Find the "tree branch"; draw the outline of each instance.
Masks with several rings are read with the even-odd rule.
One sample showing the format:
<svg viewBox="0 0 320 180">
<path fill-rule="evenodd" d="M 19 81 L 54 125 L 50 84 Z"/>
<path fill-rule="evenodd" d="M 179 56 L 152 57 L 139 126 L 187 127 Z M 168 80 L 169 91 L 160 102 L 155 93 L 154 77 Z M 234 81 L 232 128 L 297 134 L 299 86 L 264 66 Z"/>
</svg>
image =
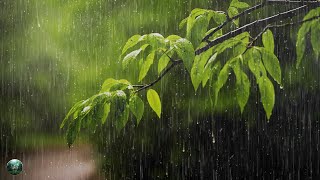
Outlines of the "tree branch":
<svg viewBox="0 0 320 180">
<path fill-rule="evenodd" d="M 251 41 L 247 48 L 248 50 L 252 45 L 267 29 L 272 28 L 276 28 L 298 24 L 300 24 L 320 18 L 320 16 L 318 16 L 305 20 L 292 23 L 283 24 L 277 25 L 272 25 L 270 24 L 289 17 L 293 17 L 306 10 L 309 8 L 309 4 L 320 6 L 320 2 L 316 1 L 309 1 L 304 3 L 308 5 L 301 6 L 294 9 L 289 10 L 263 19 L 257 20 L 251 23 L 245 25 L 237 29 L 215 39 L 209 42 L 206 46 L 195 51 L 195 54 L 198 55 L 206 51 L 213 46 L 242 33 L 243 32 L 248 31 L 257 27 L 264 27 L 262 31 Z M 202 41 L 206 41 L 216 32 L 224 27 L 227 23 L 244 15 L 262 7 L 266 4 L 289 3 L 302 3 L 298 1 L 274 0 L 269 0 L 261 3 L 253 7 L 248 9 L 237 15 L 232 18 L 227 19 L 224 23 L 219 26 L 212 32 L 205 37 Z M 168 56 L 172 64 L 165 69 L 158 77 L 157 79 L 150 83 L 145 85 L 132 85 L 138 88 L 135 92 L 136 93 L 149 88 L 154 85 L 158 82 L 173 68 L 178 64 L 182 63 L 182 60 L 173 60 Z"/>
<path fill-rule="evenodd" d="M 282 4 L 292 4 L 307 5 L 305 4 L 311 5 L 315 5 L 319 6 L 320 4 L 320 2 L 319 1 L 315 1 L 305 0 L 303 1 L 299 0 L 301 1 L 295 0 L 267 0 L 265 1 L 269 4 L 281 5 Z"/>
<path fill-rule="evenodd" d="M 140 88 L 135 91 L 135 93 L 139 92 L 152 86 L 162 79 L 171 69 L 177 65 L 182 63 L 182 60 L 173 60 L 171 65 L 166 68 L 158 77 L 158 78 L 149 84 L 145 85 L 144 85 Z"/>
<path fill-rule="evenodd" d="M 264 0 L 263 2 L 245 10 L 237 15 L 231 18 L 226 18 L 228 19 L 221 24 L 215 29 L 213 31 L 203 38 L 202 42 L 204 42 L 208 41 L 211 36 L 215 33 L 221 29 L 230 22 L 243 16 L 246 14 L 253 12 L 253 11 L 263 7 L 266 4 Z"/>
<path fill-rule="evenodd" d="M 211 41 L 205 46 L 195 51 L 195 54 L 198 55 L 206 51 L 210 48 L 226 40 L 242 33 L 243 32 L 248 31 L 255 28 L 264 27 L 271 23 L 290 17 L 293 17 L 303 12 L 309 8 L 308 5 L 304 5 L 297 8 L 274 15 L 263 19 L 257 20 L 251 23 L 245 25 L 224 35 L 217 38 Z"/>
</svg>

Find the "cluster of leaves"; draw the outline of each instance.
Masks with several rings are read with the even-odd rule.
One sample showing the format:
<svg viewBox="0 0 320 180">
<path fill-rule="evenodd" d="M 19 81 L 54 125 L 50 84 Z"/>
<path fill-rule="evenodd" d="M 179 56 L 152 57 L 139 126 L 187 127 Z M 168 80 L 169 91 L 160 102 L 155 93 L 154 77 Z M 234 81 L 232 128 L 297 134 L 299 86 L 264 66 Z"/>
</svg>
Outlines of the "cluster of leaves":
<svg viewBox="0 0 320 180">
<path fill-rule="evenodd" d="M 184 38 L 177 35 L 171 35 L 165 38 L 161 34 L 155 33 L 143 35 L 135 35 L 130 38 L 125 45 L 120 56 L 123 69 L 127 69 L 131 63 L 137 63 L 139 71 L 138 81 L 141 82 L 146 76 L 153 65 L 157 64 L 158 73 L 160 78 L 165 72 L 166 68 L 175 63 L 182 61 L 186 69 L 189 73 L 195 92 L 199 87 L 201 83 L 203 87 L 212 88 L 213 94 L 212 98 L 213 106 L 217 105 L 220 89 L 225 86 L 232 73 L 235 77 L 235 88 L 236 98 L 241 111 L 243 111 L 249 99 L 251 83 L 248 77 L 249 74 L 253 74 L 259 89 L 262 104 L 266 113 L 267 119 L 271 116 L 275 101 L 275 96 L 274 87 L 271 78 L 278 84 L 281 85 L 281 70 L 278 58 L 274 53 L 274 37 L 272 31 L 267 29 L 261 34 L 263 46 L 253 46 L 254 41 L 260 37 L 252 38 L 248 32 L 244 32 L 232 38 L 226 40 L 210 48 L 206 51 L 196 56 L 194 50 L 206 46 L 209 41 L 223 35 L 222 28 L 217 31 L 214 30 L 226 21 L 239 13 L 239 9 L 244 9 L 250 7 L 246 3 L 233 0 L 231 3 L 227 13 L 205 9 L 194 9 L 189 16 L 181 21 L 180 28 L 186 27 L 186 37 Z M 101 91 L 97 94 L 86 100 L 76 103 L 71 109 L 62 123 L 61 128 L 68 124 L 67 139 L 69 144 L 73 143 L 81 128 L 89 127 L 94 129 L 98 123 L 104 124 L 108 122 L 120 131 L 126 124 L 128 120 L 130 110 L 136 118 L 138 124 L 142 118 L 144 111 L 144 102 L 138 95 L 139 90 L 135 90 L 135 86 L 126 80 L 107 79 L 102 86 Z M 297 49 L 298 59 L 297 66 L 301 62 L 305 49 L 305 36 L 311 29 L 312 43 L 315 52 L 319 57 L 320 45 L 316 38 L 320 31 L 319 20 L 304 23 L 300 29 L 298 34 Z M 136 87 L 147 89 L 147 101 L 159 118 L 161 117 L 161 102 L 158 94 L 155 90 L 150 89 L 150 85 L 141 85 Z M 320 10 L 319 8 L 306 15 L 305 19 L 312 17 L 319 16 Z M 208 39 L 203 39 L 214 31 L 216 32 Z M 235 18 L 234 23 L 238 27 L 240 22 Z M 210 24 L 214 24 L 214 28 L 208 29 Z M 224 57 L 229 57 L 226 61 Z"/>
<path fill-rule="evenodd" d="M 125 126 L 129 118 L 129 111 L 136 117 L 138 125 L 142 118 L 144 111 L 144 103 L 138 95 L 134 91 L 131 83 L 124 79 L 118 80 L 110 78 L 105 80 L 99 93 L 85 100 L 80 101 L 75 104 L 70 110 L 61 124 L 60 129 L 67 125 L 67 141 L 70 146 L 75 140 L 82 127 L 83 128 L 87 128 L 91 130 L 95 130 L 99 124 L 102 125 L 106 124 L 110 125 L 114 127 L 119 131 Z M 153 89 L 149 89 L 147 93 L 147 98 L 149 103 L 151 107 L 157 114 L 160 118 L 161 110 L 161 106 L 160 99 L 157 93 Z"/>
</svg>

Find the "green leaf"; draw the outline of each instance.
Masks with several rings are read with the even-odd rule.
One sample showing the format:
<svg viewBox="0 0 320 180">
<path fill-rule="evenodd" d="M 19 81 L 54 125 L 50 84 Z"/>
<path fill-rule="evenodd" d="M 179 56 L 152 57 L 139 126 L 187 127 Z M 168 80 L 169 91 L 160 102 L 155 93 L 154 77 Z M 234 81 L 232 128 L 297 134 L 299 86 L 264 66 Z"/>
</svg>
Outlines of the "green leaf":
<svg viewBox="0 0 320 180">
<path fill-rule="evenodd" d="M 209 63 L 209 61 L 205 67 L 203 77 L 202 83 L 202 87 L 206 87 L 205 86 L 207 82 L 210 78 L 213 75 L 218 74 L 221 68 L 221 64 L 222 63 L 218 62 L 211 68 L 210 66 L 212 65 L 208 65 Z M 212 57 L 215 58 L 217 54 L 214 54 Z M 208 60 L 210 61 L 211 58 Z"/>
<path fill-rule="evenodd" d="M 147 99 L 150 106 L 158 116 L 160 119 L 161 115 L 161 102 L 158 94 L 155 90 L 151 89 L 150 88 L 147 92 Z"/>
<path fill-rule="evenodd" d="M 212 17 L 215 22 L 219 25 L 225 22 L 226 20 L 226 14 L 219 12 L 213 12 Z"/>
<path fill-rule="evenodd" d="M 197 89 L 201 82 L 202 82 L 204 70 L 204 67 L 206 63 L 212 54 L 212 49 L 210 49 L 205 52 L 199 55 L 195 56 L 195 58 L 191 71 L 191 75 L 190 73 L 192 83 L 194 87 L 194 90 L 197 91 Z"/>
<path fill-rule="evenodd" d="M 262 38 L 263 44 L 264 46 L 269 52 L 274 53 L 274 37 L 272 31 L 271 31 L 268 29 L 267 31 L 263 33 Z"/>
<path fill-rule="evenodd" d="M 264 48 L 260 48 L 258 49 L 261 53 L 261 57 L 264 65 L 268 72 L 278 84 L 281 84 L 281 70 L 278 58 L 272 53 Z"/>
<path fill-rule="evenodd" d="M 153 63 L 155 54 L 155 51 L 153 51 L 147 56 L 146 61 L 143 62 L 139 75 L 139 82 L 141 82 L 147 74 L 150 68 Z"/>
<path fill-rule="evenodd" d="M 250 36 L 248 32 L 243 32 L 245 33 L 242 33 L 235 37 L 227 40 L 222 43 L 218 44 L 219 45 L 215 46 L 215 51 L 219 54 L 225 51 L 225 50 L 234 46 L 239 46 L 237 45 L 244 44 L 242 45 L 247 46 L 249 40 L 249 36 Z"/>
<path fill-rule="evenodd" d="M 306 47 L 306 41 L 305 37 L 310 30 L 311 24 L 310 22 L 305 22 L 301 27 L 298 32 L 298 35 L 296 45 L 297 61 L 296 67 L 297 69 L 300 65 L 304 55 Z"/>
<path fill-rule="evenodd" d="M 168 63 L 170 62 L 170 58 L 168 57 L 171 57 L 173 55 L 174 51 L 170 50 L 169 51 L 164 53 L 160 58 L 158 64 L 158 74 L 160 74 L 163 70 L 163 69 L 167 67 Z"/>
<path fill-rule="evenodd" d="M 77 129 L 78 129 L 79 125 L 77 125 L 81 122 L 77 121 L 75 122 L 77 123 L 74 123 L 70 124 L 67 130 L 66 135 L 67 143 L 69 147 L 70 149 L 70 147 L 74 142 L 79 132 Z"/>
<path fill-rule="evenodd" d="M 192 34 L 191 29 L 193 28 L 195 21 L 196 17 L 203 14 L 208 12 L 209 11 L 205 9 L 201 9 L 197 8 L 193 10 L 192 10 L 187 20 L 187 29 L 186 33 L 187 31 L 186 35 L 187 39 L 190 39 L 191 37 L 191 32 Z"/>
<path fill-rule="evenodd" d="M 228 8 L 228 16 L 231 18 L 239 14 L 239 12 L 237 8 L 231 6 L 231 7 Z M 238 28 L 239 24 L 239 19 L 235 19 L 237 20 L 233 20 L 233 22 Z"/>
<path fill-rule="evenodd" d="M 122 65 L 123 69 L 127 68 L 130 63 L 137 58 L 137 56 L 141 53 L 142 49 L 138 49 L 138 50 L 133 51 L 125 56 L 122 62 Z"/>
<path fill-rule="evenodd" d="M 217 53 L 215 53 L 215 54 L 211 56 L 205 65 L 205 66 L 203 70 L 202 81 L 201 79 L 202 83 L 202 87 L 206 87 L 205 86 L 207 82 L 210 78 L 212 74 L 213 73 L 211 72 L 215 70 L 211 68 L 212 65 L 216 59 L 217 55 Z"/>
<path fill-rule="evenodd" d="M 198 46 L 201 42 L 207 30 L 209 24 L 209 20 L 207 16 L 208 15 L 202 14 L 204 15 L 200 15 L 194 20 L 194 24 L 191 30 L 189 37 L 190 40 L 194 46 L 194 47 L 198 47 Z"/>
<path fill-rule="evenodd" d="M 260 77 L 264 75 L 265 76 L 267 75 L 266 72 L 265 68 L 262 62 L 260 53 L 257 49 L 253 48 L 251 48 L 246 52 L 244 57 L 248 59 L 248 65 L 251 72 L 255 75 L 258 84 L 258 80 L 260 79 Z"/>
<path fill-rule="evenodd" d="M 185 66 L 189 73 L 191 72 L 192 65 L 195 57 L 194 50 L 192 43 L 186 39 L 182 38 L 178 40 L 174 43 L 175 52 L 176 51 L 178 55 L 182 60 Z"/>
<path fill-rule="evenodd" d="M 250 90 L 250 82 L 247 76 L 241 69 L 239 61 L 237 61 L 237 62 L 233 68 L 236 78 L 236 95 L 238 103 L 240 107 L 241 113 L 243 112 L 245 105 L 246 105 L 249 98 Z"/>
<path fill-rule="evenodd" d="M 139 124 L 139 123 L 142 118 L 144 111 L 144 104 L 142 100 L 136 95 L 135 95 L 131 97 L 129 101 L 129 107 L 131 111 L 135 116 L 137 120 L 137 124 Z"/>
<path fill-rule="evenodd" d="M 132 84 L 128 81 L 124 79 L 116 80 L 112 78 L 109 78 L 105 80 L 100 91 L 100 93 L 102 93 L 112 91 L 119 90 L 123 90 L 128 87 L 128 86 Z"/>
<path fill-rule="evenodd" d="M 154 50 L 158 49 L 156 48 L 165 47 L 165 39 L 161 34 L 157 33 L 152 33 L 147 36 L 147 40 L 148 44 L 150 44 L 153 48 Z"/>
<path fill-rule="evenodd" d="M 180 31 L 183 27 L 184 29 L 185 24 L 186 25 L 188 18 L 188 17 L 184 19 L 180 22 L 179 27 Z"/>
<path fill-rule="evenodd" d="M 140 38 L 141 38 L 141 35 L 135 35 L 130 38 L 129 39 L 126 43 L 122 50 L 122 54 L 121 55 L 125 54 L 128 49 L 134 46 L 138 43 Z"/>
<path fill-rule="evenodd" d="M 230 70 L 230 61 L 228 61 L 224 66 L 219 73 L 216 83 L 215 81 L 213 86 L 214 98 L 214 106 L 216 106 L 219 92 L 220 90 L 224 85 L 227 81 L 229 76 Z"/>
<path fill-rule="evenodd" d="M 118 115 L 115 123 L 116 128 L 118 132 L 124 128 L 128 121 L 129 117 L 129 106 L 127 105 L 125 105 L 125 107 L 123 111 L 122 111 L 120 115 Z"/>
<path fill-rule="evenodd" d="M 275 101 L 275 95 L 274 88 L 272 83 L 268 78 L 267 76 L 261 76 L 258 82 L 261 98 L 262 103 L 268 119 L 270 119 L 270 115 L 271 116 Z"/>
<path fill-rule="evenodd" d="M 78 111 L 80 106 L 81 108 L 83 104 L 87 102 L 83 100 L 80 101 L 75 104 L 74 105 L 69 111 L 62 122 L 60 126 L 60 128 L 63 128 L 66 123 L 71 115 L 77 111 L 77 109 Z"/>
<path fill-rule="evenodd" d="M 102 117 L 101 122 L 102 124 L 106 124 L 105 123 L 110 112 L 110 103 L 106 103 L 104 106 L 104 113 Z"/>
<path fill-rule="evenodd" d="M 250 5 L 244 2 L 240 2 L 237 0 L 232 0 L 231 4 L 229 5 L 236 8 L 243 9 L 250 7 Z"/>
<path fill-rule="evenodd" d="M 315 21 L 312 23 L 311 32 L 311 42 L 313 49 L 314 52 L 316 56 L 316 58 L 318 58 L 320 54 L 320 43 L 319 39 L 320 35 L 320 21 L 318 20 L 319 21 Z"/>
</svg>

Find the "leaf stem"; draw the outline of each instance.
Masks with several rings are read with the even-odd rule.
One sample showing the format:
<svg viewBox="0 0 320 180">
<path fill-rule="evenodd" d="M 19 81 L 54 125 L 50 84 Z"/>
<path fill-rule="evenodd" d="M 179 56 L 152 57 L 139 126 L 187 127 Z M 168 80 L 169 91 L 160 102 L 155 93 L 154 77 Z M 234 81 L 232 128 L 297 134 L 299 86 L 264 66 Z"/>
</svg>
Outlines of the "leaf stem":
<svg viewBox="0 0 320 180">
<path fill-rule="evenodd" d="M 140 88 L 135 91 L 135 93 L 137 93 L 141 91 L 151 87 L 152 86 L 162 79 L 171 69 L 177 65 L 182 63 L 182 60 L 173 60 L 171 65 L 166 68 L 158 77 L 157 79 L 150 83 L 146 85 L 141 86 L 140 84 Z"/>
</svg>

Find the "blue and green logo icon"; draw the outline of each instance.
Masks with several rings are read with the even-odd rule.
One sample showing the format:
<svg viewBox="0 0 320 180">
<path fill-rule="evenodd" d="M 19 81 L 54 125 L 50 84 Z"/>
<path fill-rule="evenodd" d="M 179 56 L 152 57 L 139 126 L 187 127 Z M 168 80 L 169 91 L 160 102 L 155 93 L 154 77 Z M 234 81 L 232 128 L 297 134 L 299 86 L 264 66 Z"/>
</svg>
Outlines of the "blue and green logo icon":
<svg viewBox="0 0 320 180">
<path fill-rule="evenodd" d="M 15 175 L 17 175 L 21 173 L 23 169 L 23 165 L 21 161 L 17 159 L 14 159 L 10 160 L 7 164 L 7 170 L 10 174 Z"/>
</svg>

